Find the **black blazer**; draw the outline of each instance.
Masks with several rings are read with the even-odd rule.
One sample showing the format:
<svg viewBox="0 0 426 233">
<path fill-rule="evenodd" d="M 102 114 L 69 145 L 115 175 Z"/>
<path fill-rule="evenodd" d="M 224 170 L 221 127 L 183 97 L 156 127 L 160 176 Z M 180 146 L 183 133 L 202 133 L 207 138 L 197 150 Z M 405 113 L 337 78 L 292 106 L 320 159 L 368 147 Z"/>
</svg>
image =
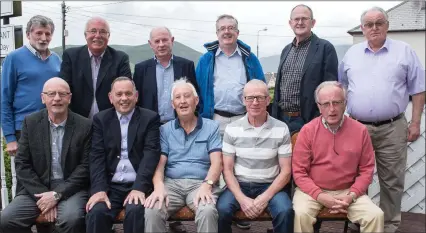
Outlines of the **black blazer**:
<svg viewBox="0 0 426 233">
<path fill-rule="evenodd" d="M 70 108 L 73 111 L 83 116 L 88 117 L 91 109 L 94 93 L 91 64 L 87 45 L 79 47 L 71 48 L 65 50 L 62 56 L 62 61 L 60 73 L 60 77 L 67 81 L 70 87 L 72 94 L 72 98 Z M 99 70 L 96 87 L 96 99 L 99 111 L 113 107 L 109 100 L 108 95 L 111 89 L 111 85 L 114 79 L 121 76 L 132 77 L 129 62 L 129 58 L 127 54 L 121 51 L 116 50 L 108 46 L 106 49 L 101 62 L 101 66 Z"/>
<path fill-rule="evenodd" d="M 156 62 L 153 57 L 152 59 L 146 60 L 135 65 L 134 80 L 137 90 L 139 91 L 139 95 L 137 105 L 141 107 L 149 109 L 153 111 L 158 112 L 158 103 L 156 75 Z M 185 76 L 194 86 L 198 94 L 199 90 L 195 75 L 195 71 L 194 62 L 184 58 L 173 55 L 173 62 L 174 80 L 178 79 Z"/>
<path fill-rule="evenodd" d="M 43 109 L 38 112 L 26 116 L 23 122 L 21 136 L 19 140 L 18 151 L 15 160 L 17 180 L 17 195 L 27 194 L 35 199 L 34 194 L 52 191 L 56 191 L 62 195 L 62 199 L 66 199 L 78 192 L 89 188 L 89 156 L 91 145 L 91 140 L 92 134 L 91 129 L 92 121 L 79 115 L 69 111 L 65 127 L 61 156 L 61 165 L 65 182 L 52 190 L 50 185 L 51 171 L 51 145 L 50 138 L 51 136 L 47 110 Z"/>
<path fill-rule="evenodd" d="M 160 140 L 159 135 L 160 119 L 158 114 L 150 110 L 136 107 L 129 124 L 128 131 L 128 156 L 131 163 L 137 174 L 135 181 L 131 189 L 143 192 L 147 195 L 153 188 L 152 180 L 155 170 L 160 158 Z M 91 191 L 92 195 L 98 192 L 103 191 L 108 192 L 110 184 L 120 159 L 121 147 L 121 134 L 120 123 L 115 109 L 112 108 L 102 111 L 94 115 L 93 122 L 93 133 L 92 148 L 90 156 L 90 169 Z"/>
<path fill-rule="evenodd" d="M 308 53 L 302 70 L 302 77 L 300 89 L 300 95 L 301 115 L 305 123 L 320 115 L 319 110 L 315 102 L 314 93 L 317 86 L 324 81 L 337 81 L 338 59 L 334 46 L 329 41 L 319 38 L 314 34 L 312 34 L 311 43 L 308 49 Z M 281 108 L 277 105 L 280 99 L 280 88 L 282 76 L 281 71 L 283 65 L 292 46 L 291 43 L 282 50 L 274 92 L 274 99 L 272 107 L 272 116 L 278 119 L 282 118 Z"/>
</svg>

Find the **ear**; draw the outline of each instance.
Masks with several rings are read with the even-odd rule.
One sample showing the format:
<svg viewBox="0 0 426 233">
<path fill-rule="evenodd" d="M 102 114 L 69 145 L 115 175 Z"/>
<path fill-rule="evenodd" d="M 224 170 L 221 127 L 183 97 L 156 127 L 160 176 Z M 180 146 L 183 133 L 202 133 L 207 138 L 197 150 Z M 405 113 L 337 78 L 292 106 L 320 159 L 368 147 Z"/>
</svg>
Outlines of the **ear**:
<svg viewBox="0 0 426 233">
<path fill-rule="evenodd" d="M 113 104 L 113 100 L 112 97 L 113 99 L 112 94 L 110 91 L 108 94 L 109 99 L 111 104 Z"/>
<path fill-rule="evenodd" d="M 174 37 L 171 37 L 171 41 L 173 44 L 174 40 Z"/>
<path fill-rule="evenodd" d="M 135 92 L 136 104 L 138 101 L 138 95 L 139 95 L 138 91 Z"/>
<path fill-rule="evenodd" d="M 44 96 L 42 92 L 40 95 L 41 96 L 42 104 L 45 104 Z"/>
<path fill-rule="evenodd" d="M 314 18 L 312 21 L 312 27 L 310 28 L 313 28 L 315 26 L 316 22 L 316 20 Z"/>
</svg>

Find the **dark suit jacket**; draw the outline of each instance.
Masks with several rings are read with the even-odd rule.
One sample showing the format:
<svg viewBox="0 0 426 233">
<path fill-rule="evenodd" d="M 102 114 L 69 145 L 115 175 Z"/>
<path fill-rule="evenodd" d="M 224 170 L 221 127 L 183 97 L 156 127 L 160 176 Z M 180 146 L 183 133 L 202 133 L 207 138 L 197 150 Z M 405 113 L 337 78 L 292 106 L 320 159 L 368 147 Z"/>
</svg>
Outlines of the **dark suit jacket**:
<svg viewBox="0 0 426 233">
<path fill-rule="evenodd" d="M 329 41 L 319 38 L 314 34 L 312 34 L 311 43 L 308 49 L 308 53 L 302 70 L 302 77 L 300 89 L 300 95 L 301 115 L 305 123 L 320 115 L 319 110 L 315 102 L 314 93 L 317 86 L 324 81 L 337 81 L 338 58 L 334 46 Z M 281 114 L 282 111 L 278 104 L 280 100 L 280 88 L 282 76 L 281 71 L 283 65 L 292 46 L 291 42 L 282 51 L 279 65 L 278 72 L 274 93 L 274 99 L 272 109 L 272 116 L 278 119 L 282 118 Z"/>
<path fill-rule="evenodd" d="M 158 114 L 150 110 L 136 107 L 129 124 L 128 131 L 128 156 L 131 163 L 137 174 L 135 181 L 131 189 L 143 192 L 147 195 L 153 188 L 152 180 L 155 170 L 160 158 L 160 140 L 159 135 L 160 119 Z M 110 184 L 120 159 L 121 147 L 121 134 L 120 123 L 115 109 L 111 108 L 95 114 L 93 121 L 93 135 L 92 148 L 90 158 L 90 167 L 91 191 L 92 195 L 98 192 L 103 191 L 108 192 Z"/>
<path fill-rule="evenodd" d="M 91 120 L 69 111 L 65 127 L 61 156 L 61 165 L 64 177 L 65 183 L 58 186 L 52 190 L 50 185 L 51 171 L 51 156 L 50 127 L 47 110 L 43 109 L 38 112 L 29 115 L 24 119 L 17 154 L 15 158 L 16 170 L 18 183 L 17 188 L 17 195 L 27 194 L 34 198 L 34 194 L 52 191 L 56 191 L 62 195 L 62 199 L 66 199 L 78 192 L 89 187 L 89 155 L 91 146 L 92 128 Z"/>
<path fill-rule="evenodd" d="M 149 109 L 153 111 L 158 112 L 158 103 L 156 75 L 156 62 L 153 57 L 152 59 L 146 60 L 135 65 L 134 80 L 136 87 L 139 92 L 138 102 L 137 105 L 141 107 Z M 199 91 L 195 76 L 194 62 L 178 56 L 173 55 L 173 61 L 174 81 L 182 77 L 186 76 L 189 82 L 193 84 L 198 94 Z"/>
<path fill-rule="evenodd" d="M 67 81 L 70 87 L 72 94 L 72 98 L 70 106 L 71 110 L 83 116 L 88 117 L 89 115 L 93 99 L 94 93 L 91 64 L 87 45 L 79 47 L 71 48 L 65 50 L 62 56 L 62 61 L 60 73 L 60 77 Z M 121 51 L 116 50 L 108 46 L 106 49 L 102 59 L 98 75 L 96 87 L 96 99 L 99 111 L 113 107 L 109 100 L 108 95 L 111 89 L 111 85 L 114 79 L 121 76 L 132 77 L 129 62 L 129 58 L 127 54 Z"/>
</svg>

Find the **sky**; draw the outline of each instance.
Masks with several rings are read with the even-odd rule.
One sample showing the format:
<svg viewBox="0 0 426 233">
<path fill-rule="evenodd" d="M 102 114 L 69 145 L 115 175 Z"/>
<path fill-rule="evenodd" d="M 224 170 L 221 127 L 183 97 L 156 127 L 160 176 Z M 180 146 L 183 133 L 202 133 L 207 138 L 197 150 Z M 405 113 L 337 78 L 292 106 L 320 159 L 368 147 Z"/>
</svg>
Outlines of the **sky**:
<svg viewBox="0 0 426 233">
<path fill-rule="evenodd" d="M 73 44 L 82 45 L 86 43 L 83 33 L 86 21 L 93 16 L 101 16 L 109 22 L 111 33 L 109 44 L 138 45 L 147 44 L 149 37 L 149 31 L 156 26 L 168 26 L 176 40 L 204 54 L 205 50 L 203 44 L 217 39 L 215 32 L 215 22 L 218 16 L 225 13 L 233 15 L 239 21 L 240 39 L 251 47 L 256 54 L 257 36 L 259 32 L 259 57 L 264 57 L 279 54 L 286 44 L 290 43 L 294 35 L 288 23 L 290 16 L 291 9 L 298 4 L 304 3 L 312 8 L 316 24 L 312 31 L 320 37 L 328 40 L 334 44 L 352 44 L 352 37 L 346 32 L 360 24 L 360 16 L 364 10 L 377 6 L 387 10 L 401 2 L 401 1 L 274 1 L 154 1 L 92 1 L 66 1 L 67 8 L 66 25 L 68 32 L 66 39 L 66 45 Z M 22 16 L 9 19 L 12 25 L 22 25 L 25 31 L 28 20 L 36 14 L 41 14 L 51 18 L 54 22 L 56 28 L 50 47 L 62 46 L 62 34 L 61 1 L 22 1 Z M 267 31 L 259 31 L 266 27 Z M 25 37 L 24 43 L 28 42 Z"/>
</svg>

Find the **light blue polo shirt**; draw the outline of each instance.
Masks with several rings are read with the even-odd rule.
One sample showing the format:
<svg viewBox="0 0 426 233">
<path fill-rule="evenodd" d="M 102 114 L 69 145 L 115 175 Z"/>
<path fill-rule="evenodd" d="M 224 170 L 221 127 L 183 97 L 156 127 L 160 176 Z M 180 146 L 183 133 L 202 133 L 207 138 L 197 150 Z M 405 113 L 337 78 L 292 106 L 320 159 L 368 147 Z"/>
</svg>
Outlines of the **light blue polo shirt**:
<svg viewBox="0 0 426 233">
<path fill-rule="evenodd" d="M 174 179 L 193 179 L 204 180 L 207 174 L 211 164 L 209 155 L 210 153 L 222 150 L 222 141 L 219 129 L 219 124 L 215 121 L 206 118 L 198 117 L 196 128 L 191 133 L 187 134 L 181 126 L 177 118 L 168 122 L 160 127 L 160 132 L 161 152 L 168 158 L 165 168 L 165 176 Z"/>
</svg>

